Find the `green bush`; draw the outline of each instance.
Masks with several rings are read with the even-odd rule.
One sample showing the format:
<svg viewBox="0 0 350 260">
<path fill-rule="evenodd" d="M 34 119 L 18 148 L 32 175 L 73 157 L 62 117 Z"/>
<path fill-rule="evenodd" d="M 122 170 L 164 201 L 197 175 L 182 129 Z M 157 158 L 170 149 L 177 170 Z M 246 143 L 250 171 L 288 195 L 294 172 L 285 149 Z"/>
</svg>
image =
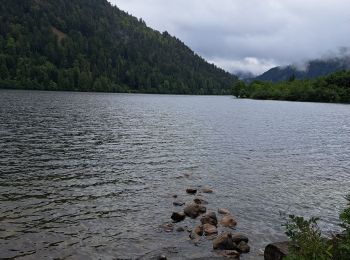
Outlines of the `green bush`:
<svg viewBox="0 0 350 260">
<path fill-rule="evenodd" d="M 340 225 L 344 230 L 342 233 L 330 239 L 324 238 L 318 224 L 318 218 L 312 218 L 308 220 L 298 216 L 290 215 L 288 219 L 284 225 L 286 229 L 286 235 L 291 239 L 291 244 L 288 256 L 284 259 L 289 260 L 350 260 L 350 194 L 346 198 L 348 202 L 347 207 L 340 213 Z"/>
</svg>

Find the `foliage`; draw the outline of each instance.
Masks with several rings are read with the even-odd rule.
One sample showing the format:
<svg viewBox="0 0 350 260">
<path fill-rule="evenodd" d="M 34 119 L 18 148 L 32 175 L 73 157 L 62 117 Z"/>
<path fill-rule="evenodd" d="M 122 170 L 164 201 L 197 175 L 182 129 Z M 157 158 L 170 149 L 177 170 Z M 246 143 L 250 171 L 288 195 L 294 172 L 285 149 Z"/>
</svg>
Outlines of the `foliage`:
<svg viewBox="0 0 350 260">
<path fill-rule="evenodd" d="M 263 81 L 255 81 L 247 85 L 243 86 L 241 84 L 237 85 L 233 93 L 235 95 L 239 97 L 246 98 L 259 99 L 278 100 L 299 101 L 322 102 L 327 102 L 350 103 L 350 71 L 340 71 L 321 78 L 306 80 L 297 80 L 292 76 L 288 81 L 275 83 Z"/>
<path fill-rule="evenodd" d="M 302 217 L 291 215 L 290 214 L 289 219 L 285 225 L 286 229 L 286 234 L 291 240 L 293 246 L 290 247 L 290 252 L 286 260 L 325 260 L 331 258 L 331 246 L 327 245 L 326 240 L 322 238 L 320 230 L 317 224 L 318 218 L 313 218 L 306 220 Z"/>
<path fill-rule="evenodd" d="M 0 88 L 23 88 L 27 89 L 130 92 L 193 94 L 230 94 L 237 78 L 207 62 L 192 51 L 179 40 L 171 36 L 167 32 L 161 33 L 147 27 L 144 21 L 135 18 L 113 6 L 105 0 L 0 0 Z"/>
<path fill-rule="evenodd" d="M 288 256 L 284 259 L 289 260 L 350 260 L 350 194 L 346 198 L 348 202 L 347 206 L 340 215 L 341 224 L 339 225 L 345 230 L 342 234 L 335 236 L 331 239 L 327 239 L 322 236 L 320 229 L 317 223 L 318 218 L 312 218 L 307 220 L 302 217 L 291 215 L 284 225 L 286 229 L 286 234 L 291 240 L 291 244 Z"/>
</svg>

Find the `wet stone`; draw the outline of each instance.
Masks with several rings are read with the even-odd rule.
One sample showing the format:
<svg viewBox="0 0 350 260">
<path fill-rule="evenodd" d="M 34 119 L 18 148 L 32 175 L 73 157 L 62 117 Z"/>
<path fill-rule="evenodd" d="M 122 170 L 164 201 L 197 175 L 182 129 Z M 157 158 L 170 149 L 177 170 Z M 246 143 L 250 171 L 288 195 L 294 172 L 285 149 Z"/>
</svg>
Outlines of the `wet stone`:
<svg viewBox="0 0 350 260">
<path fill-rule="evenodd" d="M 215 213 L 216 212 L 211 212 L 207 214 L 203 216 L 202 216 L 201 220 L 200 220 L 202 224 L 210 224 L 216 226 L 217 226 L 218 222 L 217 217 Z"/>
<path fill-rule="evenodd" d="M 230 211 L 226 209 L 222 208 L 220 208 L 219 210 L 218 208 L 218 213 L 221 214 L 226 215 L 230 214 Z"/>
<path fill-rule="evenodd" d="M 186 193 L 191 194 L 196 194 L 197 193 L 197 189 L 189 188 L 187 190 L 186 188 Z"/>
<path fill-rule="evenodd" d="M 174 212 L 173 211 L 171 218 L 174 222 L 179 222 L 184 220 L 186 216 L 184 213 Z"/>
<path fill-rule="evenodd" d="M 238 248 L 239 252 L 244 253 L 249 253 L 250 251 L 250 247 L 246 242 L 242 241 L 238 244 Z"/>
<path fill-rule="evenodd" d="M 189 205 L 185 207 L 184 212 L 186 215 L 192 218 L 195 218 L 202 214 L 206 212 L 206 207 L 193 203 L 194 204 L 189 204 Z"/>
<path fill-rule="evenodd" d="M 236 226 L 237 224 L 236 220 L 231 215 L 227 214 L 228 215 L 224 215 L 220 221 L 220 224 L 225 227 L 232 228 Z"/>
</svg>

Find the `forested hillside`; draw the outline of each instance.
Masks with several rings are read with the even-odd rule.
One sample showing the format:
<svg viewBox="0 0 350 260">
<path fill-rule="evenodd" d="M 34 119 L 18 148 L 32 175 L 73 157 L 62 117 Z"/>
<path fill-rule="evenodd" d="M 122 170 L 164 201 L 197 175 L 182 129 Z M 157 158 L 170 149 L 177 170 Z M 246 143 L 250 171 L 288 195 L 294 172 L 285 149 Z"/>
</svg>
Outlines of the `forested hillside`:
<svg viewBox="0 0 350 260">
<path fill-rule="evenodd" d="M 207 62 L 192 51 L 179 40 L 165 32 L 160 33 L 147 27 L 145 23 L 112 6 L 105 0 L 0 0 L 0 88 L 10 88 L 59 90 L 130 92 L 193 94 L 230 94 L 233 87 L 237 83 L 237 78 Z"/>
<path fill-rule="evenodd" d="M 243 98 L 280 100 L 299 101 L 326 102 L 333 102 L 350 103 L 350 71 L 340 71 L 326 76 L 315 79 L 303 80 L 296 80 L 294 77 L 287 81 L 275 83 L 267 81 L 255 81 L 246 85 L 242 82 L 235 88 L 234 93 L 235 96 Z"/>
</svg>

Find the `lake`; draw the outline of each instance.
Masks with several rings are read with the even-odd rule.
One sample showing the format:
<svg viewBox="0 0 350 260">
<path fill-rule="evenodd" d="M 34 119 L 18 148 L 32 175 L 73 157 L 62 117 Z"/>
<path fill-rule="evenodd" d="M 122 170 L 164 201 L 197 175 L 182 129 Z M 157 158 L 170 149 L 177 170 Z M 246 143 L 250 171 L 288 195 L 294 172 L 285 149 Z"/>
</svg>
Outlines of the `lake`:
<svg viewBox="0 0 350 260">
<path fill-rule="evenodd" d="M 327 232 L 337 230 L 338 214 L 345 205 L 344 197 L 350 190 L 350 105 L 246 100 L 225 96 L 188 96 L 17 91 L 0 90 L 0 258 L 24 256 L 20 259 L 117 259 L 150 259 L 162 253 L 172 259 L 189 259 L 214 256 L 211 241 L 191 242 L 187 232 L 167 232 L 161 227 L 170 220 L 171 212 L 181 210 L 172 205 L 175 193 L 182 201 L 191 201 L 194 197 L 185 193 L 187 187 L 211 187 L 215 193 L 201 195 L 209 204 L 207 208 L 215 211 L 220 207 L 229 209 L 237 219 L 236 231 L 249 236 L 252 252 L 241 259 L 260 259 L 258 251 L 269 243 L 285 239 L 283 232 L 284 213 L 322 217 L 321 226 Z M 200 220 L 187 220 L 175 226 L 194 227 Z"/>
</svg>

